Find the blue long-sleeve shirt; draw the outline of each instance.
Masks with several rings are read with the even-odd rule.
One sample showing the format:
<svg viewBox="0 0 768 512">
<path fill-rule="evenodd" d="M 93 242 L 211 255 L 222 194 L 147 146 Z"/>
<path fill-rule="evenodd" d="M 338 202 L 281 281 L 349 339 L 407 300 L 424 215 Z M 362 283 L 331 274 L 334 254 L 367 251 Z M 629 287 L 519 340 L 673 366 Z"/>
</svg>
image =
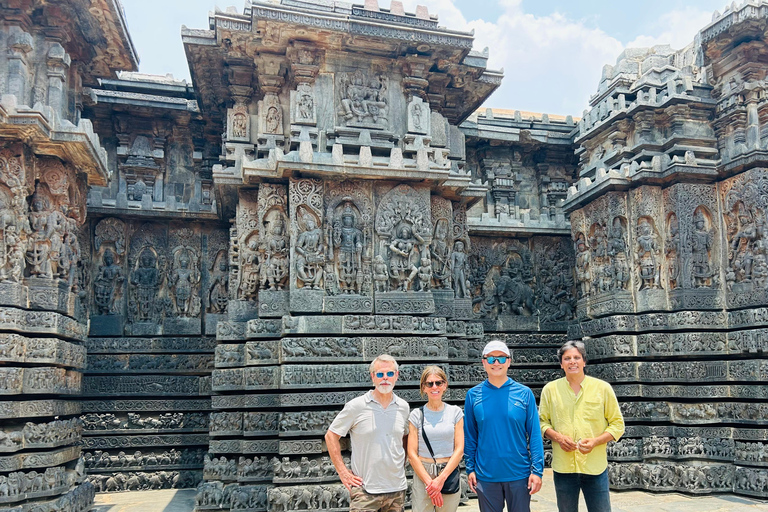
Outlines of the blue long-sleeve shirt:
<svg viewBox="0 0 768 512">
<path fill-rule="evenodd" d="M 537 409 L 533 392 L 527 387 L 509 378 L 499 389 L 486 380 L 474 387 L 466 394 L 464 414 L 465 448 L 464 452 L 467 475 L 475 471 L 478 480 L 489 482 L 507 482 L 527 478 L 532 474 L 542 477 L 544 464 L 544 454 Z"/>
</svg>

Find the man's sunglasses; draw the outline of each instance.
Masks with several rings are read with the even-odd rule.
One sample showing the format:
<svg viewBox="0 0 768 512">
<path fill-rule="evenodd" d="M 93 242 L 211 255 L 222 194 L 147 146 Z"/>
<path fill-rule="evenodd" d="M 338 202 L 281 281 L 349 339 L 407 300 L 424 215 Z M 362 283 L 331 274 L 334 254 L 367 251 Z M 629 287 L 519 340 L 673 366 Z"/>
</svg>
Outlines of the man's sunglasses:
<svg viewBox="0 0 768 512">
<path fill-rule="evenodd" d="M 442 386 L 446 382 L 443 380 L 440 380 L 436 381 L 431 381 L 425 382 L 425 387 L 429 388 Z"/>
<path fill-rule="evenodd" d="M 483 358 L 484 359 L 490 364 L 494 364 L 497 362 L 501 364 L 505 364 L 507 362 L 508 356 L 488 356 Z"/>
<path fill-rule="evenodd" d="M 378 372 L 374 373 L 375 377 L 378 378 L 383 378 L 385 375 L 390 378 L 395 376 L 396 371 L 389 371 L 385 372 Z"/>
</svg>

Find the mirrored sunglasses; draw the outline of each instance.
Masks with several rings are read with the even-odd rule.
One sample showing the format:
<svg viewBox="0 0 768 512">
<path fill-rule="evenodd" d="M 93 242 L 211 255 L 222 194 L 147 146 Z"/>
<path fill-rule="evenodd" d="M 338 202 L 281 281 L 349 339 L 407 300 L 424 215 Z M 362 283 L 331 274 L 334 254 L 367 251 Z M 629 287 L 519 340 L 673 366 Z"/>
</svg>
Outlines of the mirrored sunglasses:
<svg viewBox="0 0 768 512">
<path fill-rule="evenodd" d="M 374 374 L 376 378 L 383 378 L 385 375 L 390 378 L 394 376 L 396 372 L 394 371 L 389 371 L 385 372 L 377 372 Z"/>
<path fill-rule="evenodd" d="M 494 364 L 497 362 L 501 364 L 505 364 L 507 362 L 508 356 L 488 356 L 483 358 L 484 359 L 490 364 Z"/>
</svg>

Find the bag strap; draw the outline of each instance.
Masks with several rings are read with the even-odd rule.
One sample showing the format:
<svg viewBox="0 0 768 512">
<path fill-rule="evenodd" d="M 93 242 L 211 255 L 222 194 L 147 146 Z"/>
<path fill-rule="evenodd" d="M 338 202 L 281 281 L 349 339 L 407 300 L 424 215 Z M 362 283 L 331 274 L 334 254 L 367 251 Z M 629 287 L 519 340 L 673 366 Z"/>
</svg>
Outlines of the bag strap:
<svg viewBox="0 0 768 512">
<path fill-rule="evenodd" d="M 437 464 L 432 447 L 427 436 L 424 428 L 425 406 L 424 404 L 421 408 L 422 412 L 421 423 L 421 428 L 422 436 L 433 460 L 435 464 Z"/>
</svg>

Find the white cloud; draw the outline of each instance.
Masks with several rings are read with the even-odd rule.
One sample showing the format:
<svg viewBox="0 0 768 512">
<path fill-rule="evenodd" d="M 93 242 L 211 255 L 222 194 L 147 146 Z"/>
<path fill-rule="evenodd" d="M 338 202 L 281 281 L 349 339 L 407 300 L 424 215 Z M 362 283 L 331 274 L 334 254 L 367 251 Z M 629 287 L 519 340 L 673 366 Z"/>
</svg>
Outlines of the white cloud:
<svg viewBox="0 0 768 512">
<path fill-rule="evenodd" d="M 459 30 L 475 30 L 475 49 L 480 50 L 487 46 L 490 50 L 489 68 L 496 69 L 504 68 L 505 78 L 501 86 L 486 103 L 486 106 L 580 116 L 588 104 L 589 97 L 596 92 L 604 64 L 612 64 L 625 47 L 652 46 L 658 44 L 669 44 L 676 48 L 681 48 L 692 42 L 696 32 L 710 21 L 711 13 L 692 7 L 662 13 L 651 27 L 652 33 L 640 36 L 626 45 L 599 28 L 589 25 L 583 20 L 570 19 L 556 12 L 545 16 L 538 16 L 525 12 L 521 0 L 495 0 L 503 13 L 495 20 L 467 20 L 451 0 L 404 0 L 406 10 L 414 11 L 417 4 L 426 5 L 431 13 L 439 15 L 440 25 Z"/>
<path fill-rule="evenodd" d="M 639 36 L 627 43 L 627 47 L 648 47 L 660 44 L 668 44 L 676 49 L 680 49 L 691 43 L 699 30 L 709 23 L 712 17 L 711 12 L 693 7 L 689 7 L 682 9 L 676 9 L 660 15 L 652 26 L 657 32 L 653 34 Z"/>
</svg>

